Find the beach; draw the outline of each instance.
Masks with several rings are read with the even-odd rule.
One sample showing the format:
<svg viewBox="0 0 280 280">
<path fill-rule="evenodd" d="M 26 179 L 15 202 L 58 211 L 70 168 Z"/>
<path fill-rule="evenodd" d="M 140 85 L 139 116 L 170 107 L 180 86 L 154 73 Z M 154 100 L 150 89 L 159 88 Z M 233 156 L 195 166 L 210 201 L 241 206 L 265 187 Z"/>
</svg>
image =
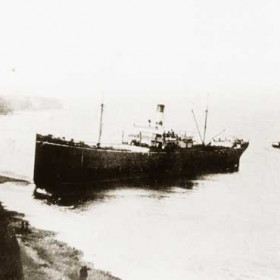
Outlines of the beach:
<svg viewBox="0 0 280 280">
<path fill-rule="evenodd" d="M 16 212 L 6 210 L 1 204 L 0 206 L 1 225 L 0 238 L 1 254 L 5 260 L 0 262 L 0 280 L 10 280 L 15 279 L 19 280 L 23 279 L 28 280 L 46 280 L 50 279 L 55 280 L 79 280 L 79 272 L 82 266 L 86 266 L 89 268 L 88 273 L 88 279 L 103 280 L 115 280 L 120 279 L 113 276 L 108 272 L 94 269 L 94 263 L 84 262 L 82 252 L 62 242 L 56 240 L 56 233 L 35 228 L 26 220 L 23 214 Z M 16 180 L 5 177 L 0 177 L 0 188 L 2 183 Z"/>
</svg>

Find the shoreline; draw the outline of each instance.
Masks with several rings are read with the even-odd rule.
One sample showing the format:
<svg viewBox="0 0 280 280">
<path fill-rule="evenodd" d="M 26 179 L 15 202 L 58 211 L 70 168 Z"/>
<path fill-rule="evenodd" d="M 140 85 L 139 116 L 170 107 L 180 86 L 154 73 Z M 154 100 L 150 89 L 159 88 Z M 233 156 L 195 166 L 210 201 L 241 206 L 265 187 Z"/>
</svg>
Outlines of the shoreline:
<svg viewBox="0 0 280 280">
<path fill-rule="evenodd" d="M 9 233 L 10 239 L 13 239 L 13 245 L 15 248 L 19 248 L 18 253 L 16 249 L 8 251 L 6 252 L 11 260 L 11 257 L 15 258 L 18 264 L 17 269 L 13 269 L 15 274 L 20 274 L 21 269 L 25 280 L 62 280 L 79 280 L 79 272 L 82 266 L 86 266 L 89 268 L 87 280 L 121 280 L 119 278 L 112 276 L 110 272 L 95 269 L 93 263 L 83 261 L 83 253 L 63 242 L 57 240 L 54 232 L 38 229 L 29 225 L 29 221 L 25 219 L 24 214 L 8 210 L 3 207 L 0 200 L 0 213 L 3 216 L 7 226 L 3 228 L 4 234 Z M 0 188 L 2 183 L 9 182 L 22 182 L 22 180 L 13 179 L 6 177 L 0 176 Z M 0 263 L 0 280 L 2 280 L 1 273 L 4 274 L 6 267 Z M 11 277 L 10 278 L 4 277 L 5 280 L 24 279 L 17 277 Z M 0 235 L 0 241 L 6 243 L 6 239 Z"/>
<path fill-rule="evenodd" d="M 16 182 L 30 184 L 30 182 L 28 180 L 15 178 L 10 177 L 3 175 L 0 174 L 0 184 L 6 183 L 9 182 Z"/>
</svg>

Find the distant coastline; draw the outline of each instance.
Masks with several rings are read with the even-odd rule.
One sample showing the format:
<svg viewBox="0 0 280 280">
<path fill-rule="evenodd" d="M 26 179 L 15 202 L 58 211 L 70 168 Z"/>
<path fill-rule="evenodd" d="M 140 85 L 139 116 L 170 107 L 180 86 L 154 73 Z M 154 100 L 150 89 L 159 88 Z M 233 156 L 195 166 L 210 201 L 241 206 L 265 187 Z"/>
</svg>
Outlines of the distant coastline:
<svg viewBox="0 0 280 280">
<path fill-rule="evenodd" d="M 6 115 L 12 113 L 16 111 L 35 111 L 42 110 L 59 109 L 62 107 L 62 103 L 58 99 L 45 97 L 23 96 L 19 96 L 15 95 L 12 96 L 0 95 L 0 115 Z"/>
<path fill-rule="evenodd" d="M 11 104 L 4 98 L 0 96 L 0 115 L 7 115 L 7 114 L 12 112 L 13 111 L 12 108 Z"/>
</svg>

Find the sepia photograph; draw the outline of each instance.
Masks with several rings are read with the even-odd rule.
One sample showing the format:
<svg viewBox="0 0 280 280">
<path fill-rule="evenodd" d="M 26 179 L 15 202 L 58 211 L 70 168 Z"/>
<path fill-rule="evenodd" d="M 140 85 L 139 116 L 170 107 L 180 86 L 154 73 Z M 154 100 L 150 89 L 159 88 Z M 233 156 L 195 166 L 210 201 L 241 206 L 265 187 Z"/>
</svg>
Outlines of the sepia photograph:
<svg viewBox="0 0 280 280">
<path fill-rule="evenodd" d="M 275 0 L 266 1 L 238 0 L 117 0 L 47 0 L 12 0 L 0 2 L 0 251 L 0 280 L 278 280 L 280 273 L 280 121 L 280 3 Z"/>
</svg>

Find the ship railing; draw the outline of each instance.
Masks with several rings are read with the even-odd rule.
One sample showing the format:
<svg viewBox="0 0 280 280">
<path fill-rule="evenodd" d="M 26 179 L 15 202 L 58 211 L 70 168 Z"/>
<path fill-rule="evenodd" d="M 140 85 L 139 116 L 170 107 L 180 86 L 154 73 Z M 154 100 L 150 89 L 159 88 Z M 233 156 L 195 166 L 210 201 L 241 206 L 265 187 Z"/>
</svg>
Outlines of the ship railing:
<svg viewBox="0 0 280 280">
<path fill-rule="evenodd" d="M 43 135 L 37 134 L 37 141 L 46 142 L 48 142 L 54 144 L 71 146 L 82 147 L 92 147 L 97 145 L 89 142 L 79 141 L 74 141 L 74 139 L 66 140 L 65 137 L 54 137 L 54 136 L 50 134 L 45 136 Z"/>
</svg>

